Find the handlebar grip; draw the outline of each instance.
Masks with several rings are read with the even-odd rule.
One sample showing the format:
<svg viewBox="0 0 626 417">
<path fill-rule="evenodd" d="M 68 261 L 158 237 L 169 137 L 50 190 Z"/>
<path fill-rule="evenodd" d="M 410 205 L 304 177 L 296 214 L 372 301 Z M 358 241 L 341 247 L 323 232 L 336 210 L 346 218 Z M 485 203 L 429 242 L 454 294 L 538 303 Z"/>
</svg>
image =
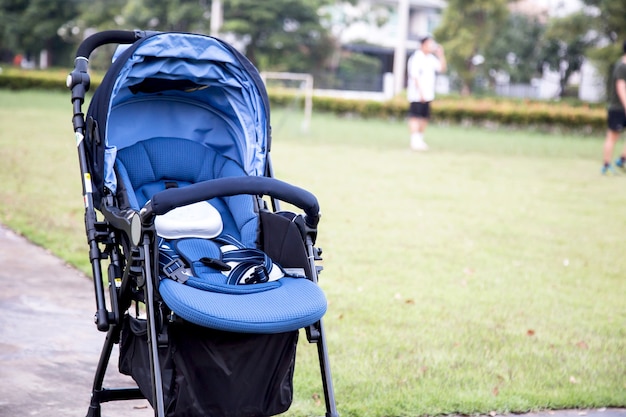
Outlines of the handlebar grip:
<svg viewBox="0 0 626 417">
<path fill-rule="evenodd" d="M 84 58 L 88 59 L 91 53 L 97 48 L 103 45 L 115 43 L 120 44 L 130 44 L 143 37 L 147 36 L 150 32 L 142 31 L 133 31 L 111 30 L 106 31 L 102 31 L 88 37 L 80 44 L 76 54 L 76 58 Z"/>
<path fill-rule="evenodd" d="M 75 109 L 75 116 L 80 114 L 80 106 L 83 102 L 86 93 L 89 89 L 90 83 L 90 78 L 88 72 L 88 65 L 89 57 L 94 50 L 103 45 L 108 44 L 132 44 L 137 40 L 158 33 L 154 31 L 132 31 L 110 30 L 96 33 L 85 39 L 78 47 L 74 63 L 75 65 L 73 70 L 69 75 L 66 81 L 67 87 L 72 90 L 72 102 L 78 103 Z M 78 124 L 74 122 L 75 130 Z M 78 126 L 83 126 L 79 121 Z"/>
</svg>

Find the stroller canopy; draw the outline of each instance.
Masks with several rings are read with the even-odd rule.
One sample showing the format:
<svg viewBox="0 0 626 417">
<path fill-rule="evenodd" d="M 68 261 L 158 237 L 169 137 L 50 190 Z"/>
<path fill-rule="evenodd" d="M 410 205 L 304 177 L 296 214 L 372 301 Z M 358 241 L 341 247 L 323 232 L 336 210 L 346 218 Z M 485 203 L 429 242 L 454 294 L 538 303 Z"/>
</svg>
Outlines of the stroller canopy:
<svg viewBox="0 0 626 417">
<path fill-rule="evenodd" d="M 117 185 L 113 169 L 117 151 L 144 140 L 156 137 L 175 137 L 202 143 L 240 164 L 248 175 L 265 175 L 270 142 L 269 107 L 266 90 L 255 67 L 230 45 L 209 36 L 181 33 L 156 33 L 119 50 L 112 65 L 95 94 L 88 111 L 87 145 L 91 158 L 95 197 L 94 202 L 98 208 L 104 186 L 115 193 Z"/>
</svg>

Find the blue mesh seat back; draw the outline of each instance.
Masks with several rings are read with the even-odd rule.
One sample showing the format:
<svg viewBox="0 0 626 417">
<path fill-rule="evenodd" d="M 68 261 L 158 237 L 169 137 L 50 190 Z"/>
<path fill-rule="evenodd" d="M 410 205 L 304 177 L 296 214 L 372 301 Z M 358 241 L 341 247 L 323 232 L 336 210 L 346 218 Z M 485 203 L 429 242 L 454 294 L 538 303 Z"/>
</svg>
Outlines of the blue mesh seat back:
<svg viewBox="0 0 626 417">
<path fill-rule="evenodd" d="M 116 160 L 118 179 L 124 183 L 131 208 L 138 210 L 156 193 L 165 189 L 171 182 L 180 187 L 212 179 L 246 175 L 241 166 L 234 161 L 223 156 L 205 145 L 184 139 L 174 138 L 153 138 L 141 141 L 129 147 L 118 150 Z M 220 212 L 224 226 L 224 232 L 238 238 L 247 246 L 253 247 L 256 240 L 258 218 L 252 196 L 241 195 L 213 199 L 209 202 Z"/>
</svg>

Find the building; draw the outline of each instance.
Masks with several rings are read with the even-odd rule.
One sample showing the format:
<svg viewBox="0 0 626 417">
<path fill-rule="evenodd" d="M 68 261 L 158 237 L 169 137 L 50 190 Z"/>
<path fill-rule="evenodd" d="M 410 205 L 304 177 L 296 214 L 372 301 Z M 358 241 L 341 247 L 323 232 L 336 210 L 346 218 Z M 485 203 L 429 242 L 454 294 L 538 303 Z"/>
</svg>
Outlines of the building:
<svg viewBox="0 0 626 417">
<path fill-rule="evenodd" d="M 394 49 L 400 36 L 400 0 L 361 0 L 356 5 L 344 4 L 337 7 L 336 13 L 343 14 L 337 17 L 338 21 L 343 22 L 344 26 L 340 28 L 339 39 L 343 45 L 358 44 L 365 44 L 385 48 L 390 51 Z M 408 8 L 408 23 L 405 38 L 408 47 L 416 48 L 418 39 L 422 36 L 433 33 L 441 19 L 441 14 L 446 5 L 444 0 L 407 0 Z"/>
<path fill-rule="evenodd" d="M 327 7 L 324 11 L 329 18 L 331 30 L 340 43 L 343 51 L 363 54 L 377 59 L 381 62 L 379 82 L 374 86 L 378 89 L 382 88 L 384 74 L 394 74 L 395 82 L 386 84 L 393 90 L 391 94 L 404 88 L 407 57 L 418 47 L 420 38 L 428 34 L 432 34 L 440 22 L 442 13 L 447 4 L 444 0 L 360 0 L 354 4 L 346 3 L 340 3 Z"/>
</svg>

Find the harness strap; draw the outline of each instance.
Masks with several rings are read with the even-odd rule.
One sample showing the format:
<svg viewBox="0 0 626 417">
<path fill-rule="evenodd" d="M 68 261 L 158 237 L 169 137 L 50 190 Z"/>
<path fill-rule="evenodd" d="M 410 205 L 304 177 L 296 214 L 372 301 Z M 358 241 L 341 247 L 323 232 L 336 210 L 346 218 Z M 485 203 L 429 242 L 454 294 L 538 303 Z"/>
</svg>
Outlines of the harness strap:
<svg viewBox="0 0 626 417">
<path fill-rule="evenodd" d="M 284 270 L 279 265 L 274 263 L 266 253 L 257 249 L 247 248 L 235 238 L 229 235 L 224 235 L 211 240 L 220 245 L 221 259 L 203 257 L 198 260 L 205 265 L 215 269 L 227 276 L 227 284 L 234 285 L 243 285 L 270 282 L 272 270 L 278 277 L 286 275 Z M 174 244 L 171 244 L 161 237 L 158 244 L 160 253 L 159 262 L 162 271 L 165 276 L 178 282 L 185 284 L 189 278 L 193 276 L 191 269 L 186 266 L 185 260 L 176 250 Z M 279 271 L 273 271 L 276 267 Z"/>
<path fill-rule="evenodd" d="M 270 278 L 269 273 L 273 266 L 271 259 L 262 251 L 255 249 L 235 249 L 223 253 L 222 257 L 222 261 L 227 262 L 234 262 L 238 264 L 228 273 L 228 283 L 236 285 L 239 284 L 249 284 L 267 282 Z M 250 277 L 244 278 L 244 276 L 251 268 L 254 268 Z"/>
</svg>

